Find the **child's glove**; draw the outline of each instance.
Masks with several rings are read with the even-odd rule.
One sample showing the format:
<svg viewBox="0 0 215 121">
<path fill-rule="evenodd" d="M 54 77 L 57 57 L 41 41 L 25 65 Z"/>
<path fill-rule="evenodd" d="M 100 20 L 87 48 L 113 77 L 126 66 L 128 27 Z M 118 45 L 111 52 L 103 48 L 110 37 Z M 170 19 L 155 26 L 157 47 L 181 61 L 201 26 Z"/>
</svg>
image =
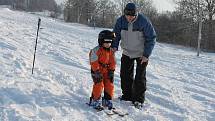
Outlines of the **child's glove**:
<svg viewBox="0 0 215 121">
<path fill-rule="evenodd" d="M 113 82 L 114 74 L 114 70 L 109 70 L 108 73 L 108 77 L 111 81 L 112 82 Z"/>
<path fill-rule="evenodd" d="M 92 73 L 92 76 L 94 83 L 98 83 L 102 81 L 102 77 L 103 78 L 101 73 L 98 71 L 96 71 Z"/>
</svg>

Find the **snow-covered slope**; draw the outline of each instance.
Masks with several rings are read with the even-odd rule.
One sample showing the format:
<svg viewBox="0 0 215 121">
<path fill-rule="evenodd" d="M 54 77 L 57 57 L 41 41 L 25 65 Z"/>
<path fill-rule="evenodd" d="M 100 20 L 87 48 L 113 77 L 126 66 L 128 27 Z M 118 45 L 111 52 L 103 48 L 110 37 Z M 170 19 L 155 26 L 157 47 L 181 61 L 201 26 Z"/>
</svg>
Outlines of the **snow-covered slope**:
<svg viewBox="0 0 215 121">
<path fill-rule="evenodd" d="M 41 27 L 44 28 L 40 30 L 38 44 L 34 74 L 31 74 L 31 70 L 33 58 L 38 16 L 22 12 L 14 11 L 4 8 L 0 8 L 0 101 L 0 120 L 3 121 L 80 121 L 108 121 L 112 120 L 123 121 L 141 121 L 145 120 L 156 121 L 156 120 L 163 121 L 171 120 L 178 121 L 215 121 L 215 54 L 202 53 L 200 57 L 196 57 L 196 52 L 183 47 L 157 43 L 149 64 L 147 70 L 148 83 L 147 83 L 148 89 L 146 93 L 146 102 L 142 110 L 135 109 L 130 102 L 121 102 L 116 98 L 121 95 L 119 71 L 121 51 L 117 52 L 116 56 L 117 60 L 117 69 L 115 75 L 115 96 L 114 103 L 116 107 L 120 107 L 130 114 L 124 118 L 116 116 L 109 117 L 103 112 L 97 112 L 90 108 L 85 104 L 88 100 L 91 92 L 92 82 L 90 74 L 90 69 L 88 59 L 88 51 L 97 44 L 97 35 L 102 29 L 88 27 L 83 25 L 67 23 L 49 18 L 42 17 L 42 22 Z"/>
</svg>

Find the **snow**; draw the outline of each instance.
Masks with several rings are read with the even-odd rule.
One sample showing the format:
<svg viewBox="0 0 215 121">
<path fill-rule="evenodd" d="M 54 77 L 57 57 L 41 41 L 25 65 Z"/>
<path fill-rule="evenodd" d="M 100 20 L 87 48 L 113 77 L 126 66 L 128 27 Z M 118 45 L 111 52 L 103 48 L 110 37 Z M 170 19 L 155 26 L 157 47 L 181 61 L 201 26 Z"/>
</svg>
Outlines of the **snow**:
<svg viewBox="0 0 215 121">
<path fill-rule="evenodd" d="M 194 50 L 179 46 L 157 43 L 150 60 L 147 70 L 147 83 L 146 102 L 144 105 L 143 110 L 139 110 L 133 107 L 130 102 L 121 102 L 116 98 L 121 95 L 119 69 L 120 71 L 120 63 L 121 51 L 116 53 L 117 63 L 117 67 L 115 75 L 115 94 L 114 105 L 129 113 L 129 115 L 124 117 L 113 116 L 109 117 L 103 112 L 97 112 L 90 108 L 85 104 L 89 99 L 93 82 L 91 78 L 88 57 L 88 53 L 90 49 L 97 45 L 97 34 L 104 29 L 100 28 L 94 29 L 81 24 L 71 23 L 65 23 L 62 21 L 53 19 L 46 17 L 41 17 L 42 21 L 41 26 L 43 29 L 40 30 L 39 35 L 34 74 L 31 73 L 37 26 L 38 16 L 36 15 L 23 12 L 13 11 L 6 8 L 0 8 L 0 103 L 0 121 L 78 121 L 82 120 L 87 121 L 107 121 L 111 120 L 122 121 L 141 121 L 145 120 L 154 121 L 215 121 L 215 53 L 201 53 L 201 57 L 197 57 Z"/>
</svg>

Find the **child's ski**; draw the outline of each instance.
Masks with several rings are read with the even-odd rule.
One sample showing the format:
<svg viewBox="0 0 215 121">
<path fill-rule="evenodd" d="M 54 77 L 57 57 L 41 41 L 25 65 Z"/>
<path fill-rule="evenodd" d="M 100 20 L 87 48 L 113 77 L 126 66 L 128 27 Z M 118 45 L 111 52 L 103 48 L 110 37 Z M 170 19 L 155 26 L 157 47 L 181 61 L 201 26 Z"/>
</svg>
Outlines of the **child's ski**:
<svg viewBox="0 0 215 121">
<path fill-rule="evenodd" d="M 104 109 L 104 111 L 107 115 L 111 116 L 112 115 L 117 115 L 121 117 L 125 117 L 123 116 L 129 115 L 128 112 L 125 112 L 115 108 L 114 108 L 110 110 L 106 109 Z"/>
<path fill-rule="evenodd" d="M 101 108 L 92 108 L 99 112 L 102 111 L 104 111 L 108 116 L 117 115 L 121 117 L 123 117 L 127 115 L 128 115 L 128 113 L 115 108 L 114 108 L 110 110 L 104 107 L 99 107 Z M 89 106 L 91 105 L 89 103 L 85 103 Z"/>
</svg>

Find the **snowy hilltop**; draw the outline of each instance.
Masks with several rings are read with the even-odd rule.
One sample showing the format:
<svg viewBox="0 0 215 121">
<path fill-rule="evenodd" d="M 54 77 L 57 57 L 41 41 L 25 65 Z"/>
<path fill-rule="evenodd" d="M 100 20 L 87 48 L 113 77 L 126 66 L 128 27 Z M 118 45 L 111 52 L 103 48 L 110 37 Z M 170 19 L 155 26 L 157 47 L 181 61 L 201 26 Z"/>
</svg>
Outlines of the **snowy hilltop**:
<svg viewBox="0 0 215 121">
<path fill-rule="evenodd" d="M 146 102 L 141 110 L 134 108 L 130 102 L 119 101 L 118 97 L 121 95 L 119 70 L 120 66 L 121 50 L 116 53 L 117 65 L 114 82 L 115 88 L 115 94 L 113 102 L 115 106 L 129 113 L 126 117 L 120 117 L 117 115 L 109 116 L 102 112 L 97 112 L 85 104 L 89 99 L 93 82 L 91 78 L 88 54 L 91 48 L 97 45 L 97 37 L 102 28 L 93 28 L 83 25 L 72 23 L 65 23 L 62 21 L 44 17 L 41 17 L 41 28 L 39 34 L 34 73 L 32 76 L 31 72 L 37 27 L 38 16 L 24 12 L 14 11 L 4 8 L 0 8 L 0 101 L 0 121 L 113 121 L 172 121 L 215 121 L 215 54 L 209 53 L 201 53 L 201 57 L 197 57 L 194 50 L 183 47 L 157 43 L 151 57 L 147 70 L 147 83 Z"/>
</svg>

